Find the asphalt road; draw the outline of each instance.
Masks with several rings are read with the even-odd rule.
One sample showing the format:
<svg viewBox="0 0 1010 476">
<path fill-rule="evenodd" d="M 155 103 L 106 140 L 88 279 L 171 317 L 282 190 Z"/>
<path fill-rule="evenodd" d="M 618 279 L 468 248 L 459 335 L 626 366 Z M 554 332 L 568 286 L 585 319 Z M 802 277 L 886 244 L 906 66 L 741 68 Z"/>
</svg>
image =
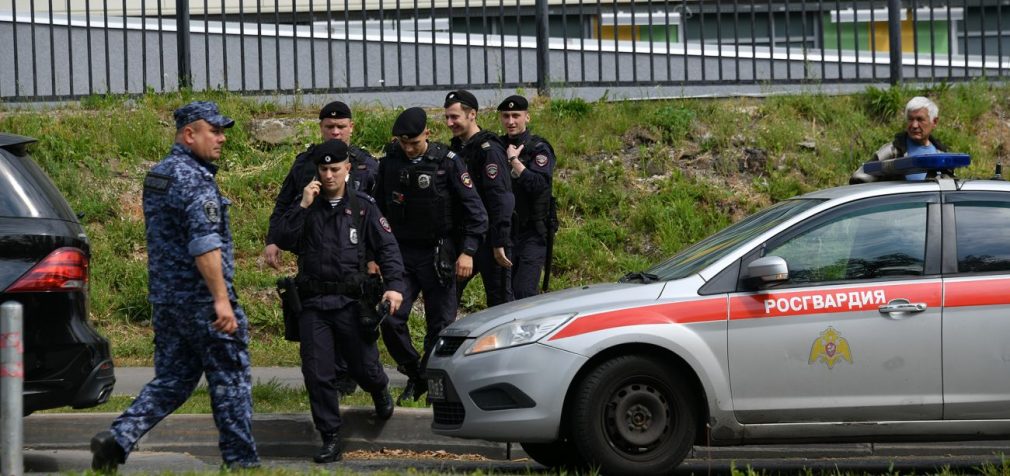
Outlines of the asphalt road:
<svg viewBox="0 0 1010 476">
<path fill-rule="evenodd" d="M 796 474 L 807 470 L 835 474 L 850 472 L 861 474 L 917 474 L 938 472 L 947 467 L 953 473 L 977 474 L 985 464 L 1001 465 L 1000 456 L 991 457 L 938 455 L 927 457 L 790 458 L 722 459 L 688 459 L 674 473 L 715 475 L 732 474 L 734 468 L 741 469 L 750 468 L 757 472 Z M 407 459 L 361 459 L 354 457 L 324 466 L 313 464 L 307 456 L 305 459 L 283 458 L 263 459 L 264 467 L 299 472 L 306 472 L 316 469 L 344 470 L 364 473 L 381 472 L 406 472 L 412 470 L 427 472 L 532 475 L 557 473 L 527 459 L 511 461 L 501 460 L 469 461 L 443 460 L 429 458 Z M 170 468 L 176 472 L 189 472 L 200 471 L 217 472 L 221 461 L 214 457 L 198 457 L 183 453 L 151 452 L 140 451 L 132 454 L 129 461 L 119 469 L 121 474 L 161 473 Z M 90 468 L 90 453 L 83 450 L 27 450 L 24 455 L 25 474 L 41 474 L 85 471 Z"/>
</svg>

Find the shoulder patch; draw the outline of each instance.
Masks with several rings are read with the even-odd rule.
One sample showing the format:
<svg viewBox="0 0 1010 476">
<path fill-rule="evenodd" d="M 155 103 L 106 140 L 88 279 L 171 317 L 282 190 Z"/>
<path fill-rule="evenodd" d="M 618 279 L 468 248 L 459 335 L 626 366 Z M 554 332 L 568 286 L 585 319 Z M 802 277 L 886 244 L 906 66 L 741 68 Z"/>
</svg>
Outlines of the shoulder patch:
<svg viewBox="0 0 1010 476">
<path fill-rule="evenodd" d="M 535 157 L 535 162 L 538 166 L 543 167 L 547 165 L 549 161 L 549 159 L 546 155 L 542 154 L 540 154 Z"/>
<path fill-rule="evenodd" d="M 173 178 L 170 176 L 152 172 L 148 172 L 145 177 L 143 186 L 145 190 L 157 193 L 166 193 L 172 184 Z"/>
<path fill-rule="evenodd" d="M 457 155 L 453 152 L 452 151 L 448 151 L 446 155 L 446 157 L 452 159 L 456 158 Z"/>
<path fill-rule="evenodd" d="M 379 222 L 380 226 L 388 233 L 392 233 L 391 228 L 386 218 L 384 217 L 380 217 Z"/>
<path fill-rule="evenodd" d="M 204 202 L 203 207 L 205 214 L 209 223 L 220 223 L 220 215 L 218 202 L 214 200 L 208 200 Z"/>
<path fill-rule="evenodd" d="M 491 148 L 491 146 L 490 142 L 486 141 L 481 144 L 481 148 L 485 150 L 487 150 Z"/>
<path fill-rule="evenodd" d="M 464 172 L 460 175 L 460 179 L 463 185 L 468 188 L 472 188 L 473 187 L 473 183 L 469 173 L 468 172 Z"/>
<path fill-rule="evenodd" d="M 499 173 L 498 165 L 494 163 L 490 163 L 485 166 L 485 173 L 488 178 L 492 180 L 496 179 Z"/>
</svg>

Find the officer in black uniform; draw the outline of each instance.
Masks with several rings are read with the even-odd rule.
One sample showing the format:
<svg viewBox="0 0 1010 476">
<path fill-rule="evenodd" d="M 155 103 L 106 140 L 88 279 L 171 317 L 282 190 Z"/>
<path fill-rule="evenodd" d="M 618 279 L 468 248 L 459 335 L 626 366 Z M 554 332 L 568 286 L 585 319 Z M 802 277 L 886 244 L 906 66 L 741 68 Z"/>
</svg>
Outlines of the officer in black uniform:
<svg viewBox="0 0 1010 476">
<path fill-rule="evenodd" d="M 520 299 L 537 294 L 537 285 L 547 258 L 547 242 L 553 232 L 550 217 L 552 190 L 552 176 L 556 161 L 553 149 L 546 140 L 529 132 L 527 128 L 530 119 L 527 100 L 522 96 L 514 95 L 506 98 L 498 107 L 500 122 L 507 133 L 500 138 L 507 145 L 506 154 L 509 160 L 513 191 L 515 198 L 515 212 L 512 225 L 512 286 L 515 299 Z"/>
<path fill-rule="evenodd" d="M 374 307 L 382 285 L 375 286 L 377 296 L 371 296 L 365 258 L 366 253 L 377 258 L 385 290 L 380 299 L 388 301 L 390 311 L 398 311 L 404 289 L 402 260 L 390 226 L 370 196 L 346 185 L 351 170 L 347 146 L 342 140 L 332 139 L 314 148 L 309 158 L 317 165 L 317 178 L 305 186 L 299 202 L 285 213 L 278 225 L 277 245 L 298 255 L 298 287 L 303 309 L 299 317 L 300 351 L 304 379 L 308 391 L 313 421 L 323 440 L 323 445 L 313 459 L 319 464 L 341 460 L 339 398 L 334 357 L 338 355 L 346 362 L 349 373 L 372 397 L 378 419 L 385 420 L 393 414 L 393 402 L 387 387 L 388 379 L 379 360 L 377 318 Z M 372 318 L 372 323 L 363 322 L 363 316 Z"/>
<path fill-rule="evenodd" d="M 508 173 L 509 169 L 504 148 L 498 136 L 479 127 L 476 120 L 478 105 L 476 98 L 469 91 L 459 90 L 448 93 L 444 102 L 446 123 L 452 132 L 451 150 L 461 156 L 465 162 L 488 214 L 489 224 L 487 236 L 475 254 L 475 271 L 480 274 L 484 283 L 487 305 L 492 306 L 513 300 L 510 270 L 512 263 L 509 257 L 511 250 L 510 228 L 515 201 Z M 465 278 L 458 284 L 457 301 L 461 296 L 470 278 Z"/>
<path fill-rule="evenodd" d="M 351 176 L 349 181 L 356 189 L 371 194 L 374 188 L 375 178 L 378 171 L 378 162 L 369 152 L 349 144 L 354 127 L 351 110 L 346 104 L 340 101 L 334 101 L 325 105 L 319 112 L 319 124 L 322 141 L 338 139 L 348 144 L 348 154 L 351 165 Z M 280 270 L 280 248 L 275 244 L 279 221 L 290 206 L 296 205 L 295 199 L 301 194 L 304 187 L 312 180 L 316 173 L 316 166 L 311 159 L 313 152 L 317 145 L 312 145 L 308 149 L 297 155 L 275 200 L 275 205 L 269 220 L 269 226 L 264 253 L 265 262 L 276 270 Z M 340 393 L 345 395 L 355 392 L 356 384 L 347 376 L 346 365 L 338 359 L 337 368 Z M 374 263 L 370 263 L 370 271 L 377 274 L 378 270 Z"/>
<path fill-rule="evenodd" d="M 427 141 L 430 133 L 426 126 L 427 116 L 423 109 L 414 107 L 402 112 L 391 129 L 395 139 L 386 149 L 386 155 L 381 161 L 375 195 L 380 208 L 390 222 L 404 260 L 406 285 L 401 309 L 383 322 L 382 334 L 387 349 L 409 381 L 397 403 L 410 398 L 416 400 L 427 391 L 427 383 L 421 378 L 424 366 L 441 330 L 455 320 L 458 304 L 456 296 L 456 280 L 468 278 L 473 273 L 473 256 L 487 227 L 487 215 L 464 163 L 443 144 Z M 407 324 L 412 305 L 419 293 L 423 293 L 426 325 L 422 356 L 414 349 Z"/>
</svg>

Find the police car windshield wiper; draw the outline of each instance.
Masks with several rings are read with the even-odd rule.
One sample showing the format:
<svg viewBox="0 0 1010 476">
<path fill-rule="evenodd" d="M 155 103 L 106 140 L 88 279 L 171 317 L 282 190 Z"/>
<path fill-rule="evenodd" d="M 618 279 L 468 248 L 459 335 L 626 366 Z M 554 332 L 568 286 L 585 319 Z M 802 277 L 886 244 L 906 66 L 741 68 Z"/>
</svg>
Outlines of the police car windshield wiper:
<svg viewBox="0 0 1010 476">
<path fill-rule="evenodd" d="M 659 276 L 641 271 L 639 272 L 631 272 L 624 275 L 619 281 L 623 283 L 637 281 L 646 284 L 653 282 L 659 281 Z"/>
</svg>

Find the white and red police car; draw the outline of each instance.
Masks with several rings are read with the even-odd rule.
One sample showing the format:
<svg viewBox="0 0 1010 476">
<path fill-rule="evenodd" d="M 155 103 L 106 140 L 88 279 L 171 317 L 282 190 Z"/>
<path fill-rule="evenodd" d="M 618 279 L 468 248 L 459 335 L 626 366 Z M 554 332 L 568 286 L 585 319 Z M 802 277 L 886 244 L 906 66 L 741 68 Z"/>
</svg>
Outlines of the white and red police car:
<svg viewBox="0 0 1010 476">
<path fill-rule="evenodd" d="M 519 443 L 532 458 L 548 466 L 591 465 L 608 474 L 650 474 L 670 472 L 697 442 L 713 445 L 784 442 L 986 439 L 1010 436 L 1010 214 L 1010 184 L 1001 180 L 957 180 L 948 171 L 967 162 L 967 156 L 946 154 L 902 159 L 869 167 L 871 173 L 931 172 L 928 180 L 869 183 L 824 190 L 783 201 L 741 221 L 645 271 L 627 275 L 621 282 L 567 289 L 495 307 L 461 319 L 443 331 L 426 369 L 436 434 Z"/>
</svg>

